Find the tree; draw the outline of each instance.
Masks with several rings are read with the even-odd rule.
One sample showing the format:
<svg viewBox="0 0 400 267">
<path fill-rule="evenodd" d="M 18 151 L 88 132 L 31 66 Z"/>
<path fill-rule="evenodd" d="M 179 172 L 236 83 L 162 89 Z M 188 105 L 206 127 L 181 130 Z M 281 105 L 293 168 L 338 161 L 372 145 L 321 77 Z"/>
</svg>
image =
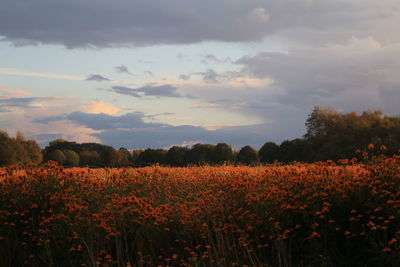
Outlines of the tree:
<svg viewBox="0 0 400 267">
<path fill-rule="evenodd" d="M 18 132 L 15 138 L 10 137 L 6 132 L 0 130 L 0 166 L 3 166 L 13 164 L 20 164 L 24 165 L 32 163 L 36 164 L 42 162 L 42 155 L 41 150 L 36 141 L 27 139 L 21 134 L 23 133 Z"/>
<path fill-rule="evenodd" d="M 12 139 L 13 138 L 10 138 L 7 132 L 1 131 L 0 132 L 0 166 L 4 166 L 13 164 L 17 164 L 17 156 Z"/>
<path fill-rule="evenodd" d="M 193 146 L 188 153 L 188 163 L 192 164 L 199 165 L 209 164 L 213 162 L 213 157 L 215 146 L 210 144 L 202 144 L 198 143 Z"/>
<path fill-rule="evenodd" d="M 121 159 L 120 165 L 123 166 L 127 166 L 132 164 L 133 163 L 132 158 L 132 154 L 125 148 L 122 147 L 118 150 L 122 158 Z"/>
<path fill-rule="evenodd" d="M 190 151 L 189 148 L 185 147 L 177 146 L 172 146 L 168 151 L 166 155 L 166 163 L 171 166 L 179 166 L 181 167 L 186 165 L 188 163 L 187 162 L 186 158 L 189 151 Z"/>
<path fill-rule="evenodd" d="M 57 162 L 61 165 L 65 164 L 67 160 L 67 158 L 63 152 L 64 151 L 58 150 L 60 149 L 56 149 L 47 154 L 46 157 L 47 161 L 53 161 Z"/>
<path fill-rule="evenodd" d="M 91 167 L 99 166 L 103 166 L 103 160 L 100 154 L 96 151 L 82 151 L 79 153 L 80 161 L 80 166 L 93 166 Z"/>
<path fill-rule="evenodd" d="M 308 144 L 308 142 L 304 139 L 297 138 L 293 140 L 287 140 L 281 143 L 280 147 L 279 148 L 279 156 L 278 156 L 280 160 L 281 161 L 286 163 L 296 161 L 304 162 L 308 160 L 308 158 L 310 150 Z"/>
<path fill-rule="evenodd" d="M 242 164 L 251 165 L 257 164 L 259 162 L 258 155 L 257 151 L 253 148 L 251 146 L 247 145 L 240 150 L 237 156 L 237 161 Z"/>
<path fill-rule="evenodd" d="M 140 155 L 144 150 L 142 149 L 134 149 L 133 151 L 132 149 L 131 156 L 131 162 L 136 164 L 138 159 Z"/>
<path fill-rule="evenodd" d="M 68 150 L 64 150 L 63 152 L 66 157 L 66 160 L 64 164 L 67 166 L 78 166 L 80 161 L 79 154 L 76 152 L 72 150 L 66 149 Z"/>
<path fill-rule="evenodd" d="M 163 149 L 155 149 L 147 148 L 149 149 L 145 149 L 139 156 L 137 160 L 137 163 L 147 165 L 160 164 L 164 164 L 165 162 L 165 157 L 167 153 L 168 152 Z"/>
<path fill-rule="evenodd" d="M 276 143 L 272 142 L 266 142 L 261 148 L 258 153 L 258 155 L 261 161 L 265 163 L 272 163 L 279 160 L 280 148 Z"/>
<path fill-rule="evenodd" d="M 218 164 L 229 164 L 233 163 L 234 159 L 234 155 L 233 152 L 232 147 L 225 143 L 218 143 L 215 147 L 213 155 L 213 163 Z"/>
<path fill-rule="evenodd" d="M 32 163 L 37 164 L 41 163 L 43 159 L 43 155 L 40 147 L 35 140 L 26 140 L 24 143 L 24 147 L 27 152 L 28 150 L 27 157 L 27 162 L 25 163 Z"/>
</svg>

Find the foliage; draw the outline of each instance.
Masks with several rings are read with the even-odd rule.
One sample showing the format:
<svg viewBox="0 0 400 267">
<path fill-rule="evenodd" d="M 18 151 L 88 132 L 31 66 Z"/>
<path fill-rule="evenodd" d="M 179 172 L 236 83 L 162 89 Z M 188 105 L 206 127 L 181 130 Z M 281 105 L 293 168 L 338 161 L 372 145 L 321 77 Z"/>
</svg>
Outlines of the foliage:
<svg viewBox="0 0 400 267">
<path fill-rule="evenodd" d="M 258 153 L 260 160 L 261 161 L 267 163 L 273 163 L 274 161 L 278 161 L 280 157 L 280 146 L 273 142 L 266 142 L 260 149 Z"/>
<path fill-rule="evenodd" d="M 72 150 L 68 149 L 67 150 L 63 150 L 63 152 L 66 158 L 66 161 L 64 162 L 66 166 L 79 166 L 80 158 L 78 153 Z"/>
<path fill-rule="evenodd" d="M 42 155 L 41 150 L 36 141 L 32 140 L 27 140 L 22 134 L 18 132 L 15 138 L 9 136 L 6 132 L 0 131 L 0 166 L 4 166 L 8 165 L 19 164 L 23 165 L 40 163 L 42 160 Z"/>
<path fill-rule="evenodd" d="M 212 164 L 215 147 L 214 145 L 210 144 L 204 144 L 196 143 L 190 150 L 187 154 L 188 163 L 192 165 L 199 165 L 199 166 L 208 164 Z"/>
<path fill-rule="evenodd" d="M 58 149 L 56 149 L 52 151 L 46 157 L 48 161 L 54 161 L 60 164 L 65 164 L 67 162 L 67 158 L 63 151 Z"/>
<path fill-rule="evenodd" d="M 79 153 L 80 161 L 80 166 L 86 166 L 95 167 L 102 166 L 102 159 L 100 154 L 96 151 L 82 151 Z"/>
<path fill-rule="evenodd" d="M 213 162 L 215 164 L 220 165 L 225 164 L 223 165 L 235 163 L 234 162 L 234 155 L 232 147 L 225 143 L 218 143 L 215 147 L 214 151 Z"/>
<path fill-rule="evenodd" d="M 244 146 L 239 152 L 237 156 L 237 161 L 242 164 L 251 165 L 257 164 L 259 160 L 258 158 L 258 154 L 256 150 L 250 146 Z"/>
<path fill-rule="evenodd" d="M 168 152 L 163 149 L 153 149 L 147 148 L 149 149 L 145 149 L 139 156 L 136 162 L 139 164 L 146 165 L 158 164 L 162 164 L 165 163 L 165 157 L 167 153 Z"/>
<path fill-rule="evenodd" d="M 367 111 L 359 115 L 354 112 L 344 114 L 331 108 L 327 108 L 315 107 L 309 116 L 306 123 L 307 132 L 304 136 L 311 146 L 309 153 L 310 159 L 314 161 L 319 160 L 336 160 L 342 158 L 351 158 L 355 156 L 355 151 L 367 146 L 372 143 L 378 146 L 384 145 L 392 150 L 387 151 L 391 154 L 395 153 L 400 146 L 400 116 L 394 117 L 384 116 L 381 110 L 371 111 Z"/>
<path fill-rule="evenodd" d="M 179 167 L 185 166 L 187 165 L 187 161 L 186 157 L 189 151 L 189 148 L 185 147 L 176 146 L 172 146 L 168 151 L 166 155 L 166 163 L 171 166 L 181 166 Z"/>
</svg>

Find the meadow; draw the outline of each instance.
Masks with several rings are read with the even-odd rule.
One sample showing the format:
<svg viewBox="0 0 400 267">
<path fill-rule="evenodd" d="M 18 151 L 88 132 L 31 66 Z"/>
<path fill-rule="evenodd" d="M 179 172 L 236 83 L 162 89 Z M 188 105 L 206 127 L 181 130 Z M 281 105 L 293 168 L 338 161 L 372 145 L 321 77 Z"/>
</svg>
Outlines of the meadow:
<svg viewBox="0 0 400 267">
<path fill-rule="evenodd" d="M 93 169 L 85 168 L 64 168 L 53 163 L 26 167 L 11 166 L 0 169 L 0 266 L 247 266 L 400 266 L 400 156 L 382 157 L 362 161 L 354 159 L 303 164 L 271 165 L 258 167 L 236 166 L 212 166 L 177 168 L 162 167 Z"/>
</svg>

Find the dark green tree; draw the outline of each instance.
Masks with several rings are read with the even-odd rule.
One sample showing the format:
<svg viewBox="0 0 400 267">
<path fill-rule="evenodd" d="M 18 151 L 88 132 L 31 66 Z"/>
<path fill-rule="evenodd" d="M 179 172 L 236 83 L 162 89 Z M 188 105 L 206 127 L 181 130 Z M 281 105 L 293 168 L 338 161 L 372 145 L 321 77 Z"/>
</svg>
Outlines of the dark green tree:
<svg viewBox="0 0 400 267">
<path fill-rule="evenodd" d="M 73 150 L 67 149 L 68 150 L 63 150 L 64 155 L 66 156 L 66 160 L 64 164 L 66 166 L 79 166 L 80 161 L 79 154 Z"/>
<path fill-rule="evenodd" d="M 234 155 L 232 147 L 225 143 L 219 143 L 215 146 L 212 159 L 214 164 L 219 164 L 217 165 L 226 164 L 232 164 L 234 161 Z"/>
<path fill-rule="evenodd" d="M 162 149 L 155 149 L 147 148 L 149 149 L 145 149 L 139 156 L 136 162 L 139 164 L 144 165 L 164 164 L 167 152 L 166 150 Z"/>
<path fill-rule="evenodd" d="M 298 138 L 293 140 L 289 140 L 282 142 L 279 148 L 279 153 L 278 157 L 281 162 L 285 162 L 285 163 L 297 161 L 301 162 L 305 162 L 308 161 L 309 157 L 308 153 L 310 152 L 308 142 L 304 139 Z"/>
<path fill-rule="evenodd" d="M 212 164 L 215 146 L 210 144 L 202 144 L 198 143 L 193 146 L 188 153 L 188 162 L 189 164 L 198 165 Z"/>
<path fill-rule="evenodd" d="M 187 155 L 190 150 L 190 149 L 186 147 L 176 146 L 172 146 L 168 151 L 166 155 L 166 163 L 171 166 L 177 166 L 181 167 L 187 165 Z"/>
<path fill-rule="evenodd" d="M 60 165 L 64 165 L 66 163 L 67 159 L 67 158 L 63 152 L 62 150 L 56 149 L 46 155 L 46 160 L 49 161 L 54 161 L 60 164 Z"/>
<path fill-rule="evenodd" d="M 279 161 L 280 152 L 280 148 L 276 143 L 272 142 L 266 142 L 261 148 L 258 153 L 260 161 L 264 163 L 272 163 L 275 161 Z"/>
<path fill-rule="evenodd" d="M 79 165 L 82 166 L 97 167 L 104 166 L 104 161 L 101 156 L 97 151 L 82 151 L 79 153 L 80 163 Z"/>
<path fill-rule="evenodd" d="M 259 162 L 258 155 L 257 151 L 253 148 L 251 146 L 247 145 L 247 146 L 242 147 L 237 156 L 237 160 L 240 164 L 253 165 L 257 164 Z"/>
</svg>

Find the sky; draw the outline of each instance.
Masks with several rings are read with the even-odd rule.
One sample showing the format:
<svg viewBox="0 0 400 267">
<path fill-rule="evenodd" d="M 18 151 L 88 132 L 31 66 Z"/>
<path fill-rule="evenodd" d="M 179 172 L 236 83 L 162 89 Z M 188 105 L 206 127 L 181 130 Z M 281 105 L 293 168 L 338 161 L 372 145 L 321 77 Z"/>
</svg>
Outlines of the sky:
<svg viewBox="0 0 400 267">
<path fill-rule="evenodd" d="M 380 109 L 389 116 L 400 115 L 400 0 L 235 0 L 95 0 L 0 0 L 0 129 L 14 135 L 20 131 L 43 146 L 57 138 L 80 142 L 94 142 L 131 149 L 146 148 L 166 148 L 176 145 L 225 142 L 236 148 L 251 145 L 258 149 L 267 141 L 280 142 L 300 137 L 305 133 L 305 121 L 314 106 L 332 107 L 344 112 L 373 110 Z"/>
</svg>

